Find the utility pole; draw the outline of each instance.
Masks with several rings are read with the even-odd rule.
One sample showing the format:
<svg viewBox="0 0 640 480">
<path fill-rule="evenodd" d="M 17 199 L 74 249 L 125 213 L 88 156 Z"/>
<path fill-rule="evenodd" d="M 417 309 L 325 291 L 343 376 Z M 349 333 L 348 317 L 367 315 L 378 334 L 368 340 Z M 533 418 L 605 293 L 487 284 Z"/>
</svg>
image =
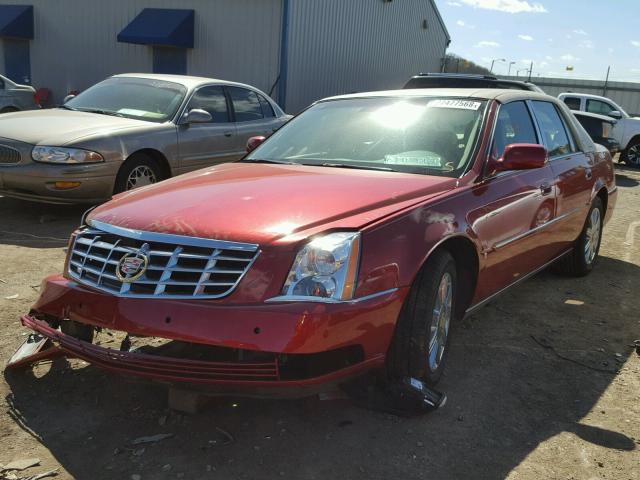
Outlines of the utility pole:
<svg viewBox="0 0 640 480">
<path fill-rule="evenodd" d="M 531 61 L 530 68 L 529 67 L 529 72 L 528 81 L 530 82 L 531 80 L 533 64 L 533 61 Z"/>
<path fill-rule="evenodd" d="M 607 71 L 606 77 L 603 89 L 603 96 L 607 97 L 606 96 L 607 90 L 609 77 L 610 71 L 610 66 L 608 66 Z"/>
<path fill-rule="evenodd" d="M 493 59 L 491 63 L 490 73 L 493 73 L 494 63 L 497 61 L 501 62 L 505 62 L 507 60 L 503 58 L 499 58 L 497 59 Z"/>
<path fill-rule="evenodd" d="M 508 70 L 508 76 L 510 76 L 510 73 L 512 65 L 516 64 L 518 62 L 512 61 L 509 63 Z"/>
</svg>

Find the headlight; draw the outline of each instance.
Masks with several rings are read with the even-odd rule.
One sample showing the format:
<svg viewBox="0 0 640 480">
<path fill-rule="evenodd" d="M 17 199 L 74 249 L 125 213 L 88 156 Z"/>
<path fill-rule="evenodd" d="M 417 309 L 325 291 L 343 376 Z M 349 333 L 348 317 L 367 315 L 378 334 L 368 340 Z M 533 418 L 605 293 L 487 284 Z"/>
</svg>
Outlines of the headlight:
<svg viewBox="0 0 640 480">
<path fill-rule="evenodd" d="M 104 158 L 99 153 L 81 149 L 45 146 L 35 146 L 32 151 L 32 157 L 34 161 L 47 163 L 66 164 L 92 163 L 103 162 Z"/>
<path fill-rule="evenodd" d="M 282 295 L 288 297 L 317 297 L 334 300 L 347 300 L 352 298 L 354 294 L 360 247 L 360 234 L 356 232 L 340 232 L 329 234 L 316 238 L 299 251 L 292 266 L 282 291 Z"/>
</svg>

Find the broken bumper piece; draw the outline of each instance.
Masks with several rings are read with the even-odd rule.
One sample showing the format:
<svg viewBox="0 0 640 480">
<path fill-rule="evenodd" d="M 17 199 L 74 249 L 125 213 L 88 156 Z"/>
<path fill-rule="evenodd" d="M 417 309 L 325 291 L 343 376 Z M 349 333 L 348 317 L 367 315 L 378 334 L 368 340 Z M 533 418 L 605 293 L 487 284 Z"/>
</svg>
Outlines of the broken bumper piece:
<svg viewBox="0 0 640 480">
<path fill-rule="evenodd" d="M 64 355 L 81 359 L 101 368 L 127 376 L 142 378 L 169 384 L 189 384 L 202 387 L 214 392 L 218 390 L 225 393 L 250 394 L 254 396 L 302 396 L 324 390 L 328 384 L 337 384 L 363 372 L 382 365 L 383 357 L 363 361 L 358 353 L 348 348 L 317 354 L 283 355 L 274 353 L 245 351 L 176 342 L 191 348 L 188 358 L 177 358 L 175 349 L 151 346 L 133 351 L 125 351 L 88 342 L 63 333 L 60 329 L 54 328 L 47 322 L 26 314 L 21 319 L 23 325 L 37 332 L 38 345 L 49 345 L 52 350 L 47 350 L 49 354 Z M 24 366 L 45 358 L 44 351 L 23 345 L 14 357 L 22 350 L 28 355 L 20 354 L 20 363 L 14 363 L 11 367 Z M 191 358 L 207 356 L 213 359 L 202 360 Z M 213 360 L 215 356 L 227 358 L 221 361 Z M 192 354 L 194 349 L 199 351 L 197 355 Z M 251 358 L 251 354 L 256 355 L 257 359 Z M 210 349 L 203 355 L 203 349 Z M 317 365 L 323 365 L 322 369 L 318 369 Z M 235 359 L 229 359 L 232 353 Z M 244 355 L 249 358 L 241 360 Z"/>
</svg>

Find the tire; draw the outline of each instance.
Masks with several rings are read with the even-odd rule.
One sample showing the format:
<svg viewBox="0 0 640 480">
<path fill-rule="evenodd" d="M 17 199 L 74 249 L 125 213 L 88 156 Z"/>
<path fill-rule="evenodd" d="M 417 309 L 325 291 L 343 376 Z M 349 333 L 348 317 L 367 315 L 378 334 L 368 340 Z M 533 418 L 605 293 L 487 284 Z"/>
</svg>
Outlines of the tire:
<svg viewBox="0 0 640 480">
<path fill-rule="evenodd" d="M 7 113 L 15 112 L 19 111 L 19 110 L 13 107 L 7 107 L 0 109 L 0 114 Z"/>
<path fill-rule="evenodd" d="M 640 139 L 639 139 L 632 142 L 624 151 L 621 155 L 621 159 L 628 165 L 633 167 L 640 168 Z"/>
<path fill-rule="evenodd" d="M 456 298 L 457 286 L 456 264 L 450 253 L 445 250 L 438 250 L 433 253 L 419 273 L 411 288 L 400 314 L 386 361 L 387 374 L 392 380 L 409 376 L 419 379 L 432 386 L 436 384 L 442 375 L 448 350 L 451 322 L 457 318 Z M 445 309 L 437 307 L 444 304 Z"/>
<path fill-rule="evenodd" d="M 597 262 L 602 235 L 604 212 L 602 201 L 599 197 L 596 197 L 593 202 L 589 211 L 582 232 L 576 241 L 572 251 L 557 262 L 554 266 L 554 271 L 561 274 L 577 277 L 581 277 L 590 273 Z M 593 222 L 598 223 L 597 230 L 593 231 Z"/>
<path fill-rule="evenodd" d="M 131 156 L 121 167 L 117 175 L 114 189 L 114 193 L 119 193 L 135 189 L 136 188 L 156 183 L 162 180 L 162 169 L 157 161 L 145 154 L 139 153 Z"/>
</svg>

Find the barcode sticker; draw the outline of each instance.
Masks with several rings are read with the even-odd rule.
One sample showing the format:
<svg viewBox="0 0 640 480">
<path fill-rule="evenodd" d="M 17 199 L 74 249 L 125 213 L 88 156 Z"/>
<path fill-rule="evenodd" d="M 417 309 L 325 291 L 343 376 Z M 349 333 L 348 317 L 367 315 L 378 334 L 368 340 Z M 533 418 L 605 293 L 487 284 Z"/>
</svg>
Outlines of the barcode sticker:
<svg viewBox="0 0 640 480">
<path fill-rule="evenodd" d="M 463 100 L 457 99 L 437 99 L 429 102 L 428 107 L 434 108 L 449 108 L 471 110 L 478 110 L 482 103 L 478 101 Z"/>
</svg>

